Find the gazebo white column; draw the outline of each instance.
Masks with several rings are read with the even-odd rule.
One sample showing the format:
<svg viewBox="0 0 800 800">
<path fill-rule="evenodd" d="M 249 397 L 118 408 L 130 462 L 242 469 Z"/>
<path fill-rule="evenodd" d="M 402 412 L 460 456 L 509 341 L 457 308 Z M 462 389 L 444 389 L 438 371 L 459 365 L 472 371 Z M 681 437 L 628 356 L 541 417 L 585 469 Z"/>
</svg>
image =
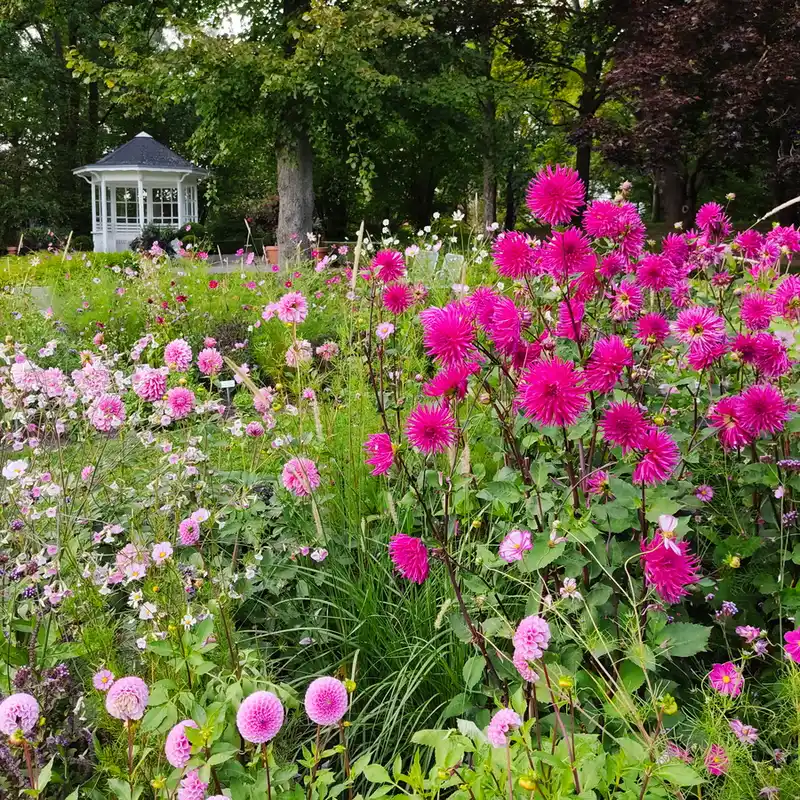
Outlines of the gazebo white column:
<svg viewBox="0 0 800 800">
<path fill-rule="evenodd" d="M 183 189 L 182 183 L 185 175 L 177 178 L 176 183 L 178 214 L 178 227 L 180 227 L 186 222 L 185 215 Z"/>
<path fill-rule="evenodd" d="M 107 233 L 108 224 L 106 217 L 107 204 L 106 195 L 106 182 L 105 175 L 102 173 L 100 182 L 101 190 L 100 220 L 102 239 L 103 252 L 108 252 Z"/>
<path fill-rule="evenodd" d="M 144 189 L 143 179 L 141 173 L 137 173 L 138 193 L 139 223 L 140 231 L 144 228 L 146 221 Z"/>
<path fill-rule="evenodd" d="M 91 194 L 91 212 L 92 214 L 91 219 L 93 242 L 94 244 L 94 237 L 97 232 L 95 229 L 98 217 L 97 210 L 96 194 L 97 194 L 95 179 L 93 178 L 90 184 Z"/>
</svg>

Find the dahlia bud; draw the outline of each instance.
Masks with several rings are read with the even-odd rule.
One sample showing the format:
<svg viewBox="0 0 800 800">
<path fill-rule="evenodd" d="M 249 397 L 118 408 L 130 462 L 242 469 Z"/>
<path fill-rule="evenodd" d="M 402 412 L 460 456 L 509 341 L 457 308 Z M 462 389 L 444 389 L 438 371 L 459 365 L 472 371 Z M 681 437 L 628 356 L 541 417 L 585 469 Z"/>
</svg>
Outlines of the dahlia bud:
<svg viewBox="0 0 800 800">
<path fill-rule="evenodd" d="M 665 694 L 661 699 L 661 703 L 660 708 L 663 713 L 669 716 L 676 714 L 678 710 L 677 702 L 675 700 L 670 694 Z"/>
<path fill-rule="evenodd" d="M 573 688 L 574 684 L 572 677 L 564 675 L 559 678 L 558 683 L 559 686 L 562 690 L 569 691 Z"/>
</svg>

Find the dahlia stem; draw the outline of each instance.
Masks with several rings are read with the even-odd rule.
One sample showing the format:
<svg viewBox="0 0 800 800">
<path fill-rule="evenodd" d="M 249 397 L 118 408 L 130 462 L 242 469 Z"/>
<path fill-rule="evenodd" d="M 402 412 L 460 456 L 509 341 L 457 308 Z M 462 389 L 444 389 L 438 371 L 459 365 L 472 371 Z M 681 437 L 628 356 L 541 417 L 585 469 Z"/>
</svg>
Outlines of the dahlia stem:
<svg viewBox="0 0 800 800">
<path fill-rule="evenodd" d="M 31 789 L 36 790 L 36 781 L 33 770 L 31 751 L 30 746 L 27 740 L 23 740 L 23 748 L 26 765 Z"/>
<path fill-rule="evenodd" d="M 263 761 L 266 773 L 267 800 L 271 800 L 271 784 L 268 749 L 266 741 L 262 746 L 262 751 Z"/>
<path fill-rule="evenodd" d="M 308 790 L 308 800 L 311 800 L 312 789 L 316 776 L 319 761 L 320 747 L 320 742 L 321 730 L 320 725 L 317 725 L 316 730 L 316 739 L 314 753 L 314 762 L 312 768 Z"/>
<path fill-rule="evenodd" d="M 344 724 L 340 719 L 339 726 L 340 736 L 343 749 L 342 757 L 343 759 L 344 775 L 349 784 L 348 789 L 348 799 L 353 800 L 353 794 L 352 783 L 349 783 L 350 779 L 350 765 Z"/>
<path fill-rule="evenodd" d="M 511 754 L 511 747 L 509 742 L 506 747 L 507 774 L 508 786 L 508 792 L 509 800 L 513 800 L 513 779 L 512 775 Z"/>
<path fill-rule="evenodd" d="M 133 724 L 131 720 L 127 720 L 125 724 L 127 729 L 128 743 L 128 763 L 129 781 L 132 788 L 133 786 Z"/>
</svg>

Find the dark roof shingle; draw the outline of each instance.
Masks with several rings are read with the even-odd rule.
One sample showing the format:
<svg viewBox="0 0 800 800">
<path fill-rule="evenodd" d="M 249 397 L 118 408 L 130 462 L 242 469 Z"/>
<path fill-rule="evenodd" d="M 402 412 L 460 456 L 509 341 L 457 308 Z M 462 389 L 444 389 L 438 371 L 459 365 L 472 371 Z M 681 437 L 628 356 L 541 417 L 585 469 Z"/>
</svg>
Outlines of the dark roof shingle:
<svg viewBox="0 0 800 800">
<path fill-rule="evenodd" d="M 97 167 L 134 166 L 144 168 L 165 168 L 179 170 L 187 170 L 202 171 L 193 164 L 154 139 L 150 135 L 143 132 L 111 152 L 102 157 L 94 164 L 83 166 L 80 170 Z"/>
</svg>

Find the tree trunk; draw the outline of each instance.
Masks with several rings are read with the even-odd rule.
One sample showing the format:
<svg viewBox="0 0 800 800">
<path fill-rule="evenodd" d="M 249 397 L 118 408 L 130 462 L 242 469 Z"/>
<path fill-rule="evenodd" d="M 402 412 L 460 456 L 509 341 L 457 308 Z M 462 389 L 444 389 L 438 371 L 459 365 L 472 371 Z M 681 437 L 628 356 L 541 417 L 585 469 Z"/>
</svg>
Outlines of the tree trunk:
<svg viewBox="0 0 800 800">
<path fill-rule="evenodd" d="M 686 204 L 686 187 L 681 168 L 676 165 L 671 165 L 660 170 L 659 182 L 661 189 L 661 196 L 664 221 L 672 225 L 677 222 L 684 222 L 684 208 Z"/>
<path fill-rule="evenodd" d="M 517 212 L 515 177 L 515 172 L 513 166 L 507 171 L 506 178 L 505 203 L 505 219 L 504 226 L 506 230 L 513 230 L 516 224 Z"/>
<path fill-rule="evenodd" d="M 651 222 L 658 222 L 662 221 L 662 206 L 661 189 L 658 178 L 659 175 L 653 174 L 652 195 Z"/>
<path fill-rule="evenodd" d="M 303 132 L 293 136 L 289 135 L 276 145 L 279 210 L 277 241 L 281 266 L 286 266 L 298 257 L 307 254 L 309 247 L 307 233 L 312 232 L 314 202 L 313 179 L 313 159 L 311 145 L 307 134 Z"/>
<path fill-rule="evenodd" d="M 576 148 L 576 170 L 584 184 L 586 193 L 585 195 L 588 199 L 591 164 L 592 144 L 591 138 L 587 137 L 578 144 Z"/>
<path fill-rule="evenodd" d="M 495 136 L 496 116 L 496 104 L 492 96 L 483 103 L 483 137 L 484 141 L 483 170 L 483 219 L 484 227 L 488 227 L 497 221 L 497 194 L 498 188 L 496 164 L 497 157 Z"/>
</svg>

